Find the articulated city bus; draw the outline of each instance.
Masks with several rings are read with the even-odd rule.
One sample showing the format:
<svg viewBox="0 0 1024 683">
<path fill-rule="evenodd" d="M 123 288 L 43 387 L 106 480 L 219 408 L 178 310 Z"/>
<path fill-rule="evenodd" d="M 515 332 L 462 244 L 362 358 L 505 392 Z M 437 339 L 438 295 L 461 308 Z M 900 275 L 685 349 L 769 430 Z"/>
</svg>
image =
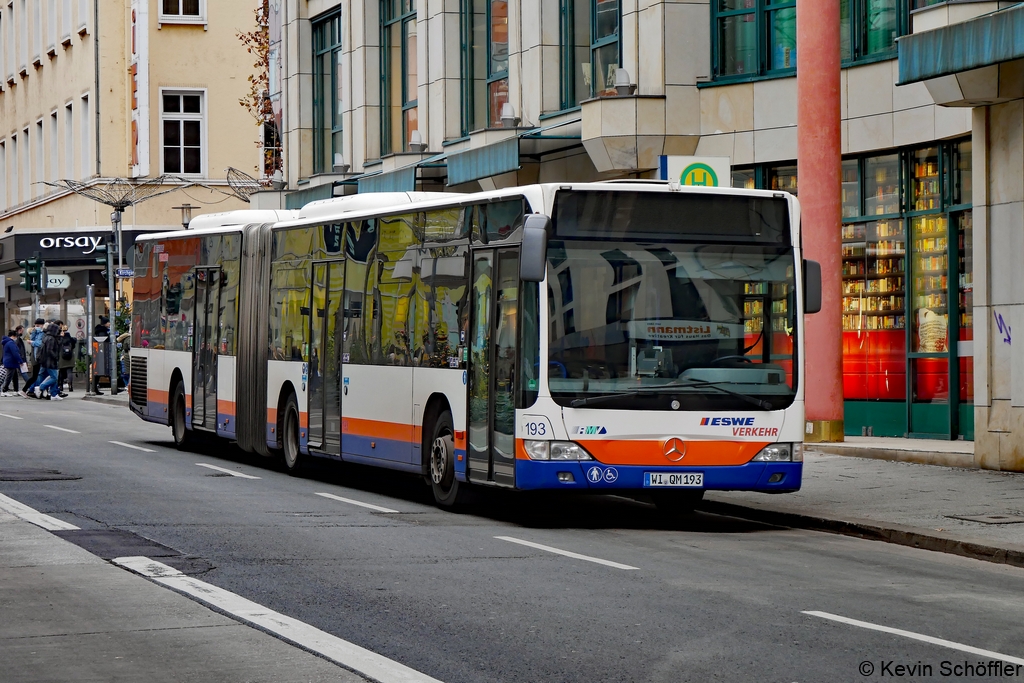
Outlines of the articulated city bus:
<svg viewBox="0 0 1024 683">
<path fill-rule="evenodd" d="M 240 225 L 228 215 L 187 231 L 144 236 L 136 244 L 129 408 L 144 420 L 169 425 L 180 448 L 201 434 L 236 441 L 243 450 L 281 458 L 290 471 L 316 456 L 421 474 L 442 506 L 454 505 L 469 486 L 647 494 L 669 510 L 692 508 L 709 488 L 789 492 L 801 487 L 803 431 L 803 315 L 820 307 L 820 269 L 801 258 L 798 201 L 789 194 L 636 181 L 530 186 L 474 194 L 380 193 L 314 202 L 285 220 Z"/>
</svg>

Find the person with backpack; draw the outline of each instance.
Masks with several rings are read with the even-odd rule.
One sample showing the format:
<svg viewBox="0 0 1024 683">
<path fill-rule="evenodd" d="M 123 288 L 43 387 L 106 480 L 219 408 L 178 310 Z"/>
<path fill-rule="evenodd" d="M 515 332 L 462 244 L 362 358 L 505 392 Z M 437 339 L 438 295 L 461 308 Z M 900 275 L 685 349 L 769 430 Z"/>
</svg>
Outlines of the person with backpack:
<svg viewBox="0 0 1024 683">
<path fill-rule="evenodd" d="M 28 390 L 29 395 L 41 399 L 44 391 L 48 392 L 50 400 L 62 400 L 57 383 L 60 348 L 60 324 L 58 320 L 45 327 L 45 335 L 40 347 L 39 359 L 40 369 L 39 376 L 36 381 Z"/>
<path fill-rule="evenodd" d="M 60 348 L 60 353 L 58 361 L 58 378 L 57 380 L 58 392 L 62 397 L 66 396 L 63 390 L 66 382 L 68 392 L 73 391 L 73 374 L 75 363 L 77 340 L 70 334 L 68 325 L 61 323 Z"/>
<path fill-rule="evenodd" d="M 31 359 L 28 359 L 32 367 L 31 383 L 35 384 L 38 379 L 40 369 L 39 360 L 40 349 L 45 337 L 45 327 L 46 323 L 43 318 L 37 318 L 34 323 L 34 327 L 30 330 L 29 339 L 31 350 Z"/>
<path fill-rule="evenodd" d="M 0 396 L 7 397 L 14 395 L 7 391 L 12 380 L 17 377 L 21 365 L 24 361 L 19 350 L 16 340 L 17 332 L 12 328 L 2 340 L 2 363 L 0 363 Z"/>
</svg>

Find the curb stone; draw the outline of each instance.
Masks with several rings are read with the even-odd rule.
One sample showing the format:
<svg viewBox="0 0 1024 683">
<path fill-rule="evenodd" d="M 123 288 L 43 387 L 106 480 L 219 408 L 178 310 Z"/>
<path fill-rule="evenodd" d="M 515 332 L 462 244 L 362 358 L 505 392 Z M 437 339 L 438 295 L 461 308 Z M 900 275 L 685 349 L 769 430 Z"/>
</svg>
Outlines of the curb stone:
<svg viewBox="0 0 1024 683">
<path fill-rule="evenodd" d="M 699 511 L 724 515 L 781 526 L 822 531 L 950 554 L 1000 564 L 1024 568 L 1024 546 L 1009 544 L 1004 547 L 992 546 L 990 541 L 974 540 L 928 529 L 854 518 L 844 520 L 813 515 L 777 507 L 753 507 L 714 500 L 704 500 L 698 507 Z"/>
</svg>

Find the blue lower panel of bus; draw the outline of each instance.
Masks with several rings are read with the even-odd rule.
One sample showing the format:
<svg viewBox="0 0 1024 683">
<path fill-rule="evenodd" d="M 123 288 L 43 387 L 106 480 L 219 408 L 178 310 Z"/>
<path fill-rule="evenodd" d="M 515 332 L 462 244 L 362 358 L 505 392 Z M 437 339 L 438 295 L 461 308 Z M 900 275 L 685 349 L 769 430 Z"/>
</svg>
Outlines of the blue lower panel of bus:
<svg viewBox="0 0 1024 683">
<path fill-rule="evenodd" d="M 525 490 L 546 489 L 585 489 L 598 490 L 645 489 L 646 473 L 674 474 L 703 473 L 703 489 L 714 490 L 750 490 L 770 492 L 796 491 L 801 487 L 803 462 L 751 463 L 735 466 L 683 467 L 633 466 L 608 466 L 594 461 L 570 462 L 520 460 L 516 460 L 516 488 Z M 566 481 L 566 474 L 572 474 L 571 481 Z"/>
</svg>

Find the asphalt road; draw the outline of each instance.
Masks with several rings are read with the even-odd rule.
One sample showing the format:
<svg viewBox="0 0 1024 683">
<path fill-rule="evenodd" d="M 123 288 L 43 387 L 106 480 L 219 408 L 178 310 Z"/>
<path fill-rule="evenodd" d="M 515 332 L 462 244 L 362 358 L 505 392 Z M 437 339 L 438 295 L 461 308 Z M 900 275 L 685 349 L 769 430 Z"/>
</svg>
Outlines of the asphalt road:
<svg viewBox="0 0 1024 683">
<path fill-rule="evenodd" d="M 956 644 L 1024 658 L 1024 570 L 880 543 L 700 514 L 680 525 L 667 524 L 650 505 L 622 498 L 488 495 L 460 514 L 437 510 L 420 479 L 327 462 L 298 479 L 280 471 L 274 463 L 223 444 L 190 454 L 174 450 L 168 429 L 144 423 L 124 409 L 70 399 L 60 403 L 0 398 L 0 493 L 81 528 L 82 532 L 56 532 L 105 558 L 143 554 L 449 683 L 489 681 L 852 681 L 897 679 L 898 665 L 932 666 L 932 675 L 903 675 L 903 680 L 1004 680 L 987 676 L 943 676 L 942 663 L 987 662 L 990 657 L 955 649 Z M 953 642 L 941 645 L 807 613 L 815 611 Z M 538 544 L 605 562 L 565 556 L 513 541 Z M 315 494 L 322 493 L 397 511 L 383 512 Z M 242 479 L 197 462 L 256 477 Z"/>
</svg>

